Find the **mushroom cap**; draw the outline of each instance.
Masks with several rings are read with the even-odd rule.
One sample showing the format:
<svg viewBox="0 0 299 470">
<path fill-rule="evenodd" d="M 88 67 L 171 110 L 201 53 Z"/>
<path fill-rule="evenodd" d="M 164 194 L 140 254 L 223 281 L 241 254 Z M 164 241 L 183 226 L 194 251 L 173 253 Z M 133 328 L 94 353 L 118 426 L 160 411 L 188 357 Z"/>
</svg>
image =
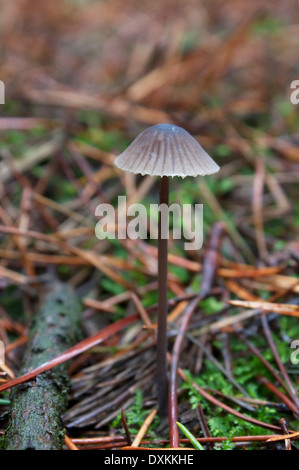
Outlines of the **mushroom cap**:
<svg viewBox="0 0 299 470">
<path fill-rule="evenodd" d="M 201 146 L 187 131 L 180 127 L 169 124 L 159 124 L 148 128 L 141 132 L 125 151 L 116 158 L 115 165 L 119 168 L 136 174 L 139 173 L 143 175 L 176 176 L 184 177 L 189 176 L 208 175 L 218 172 L 220 168 Z"/>
</svg>

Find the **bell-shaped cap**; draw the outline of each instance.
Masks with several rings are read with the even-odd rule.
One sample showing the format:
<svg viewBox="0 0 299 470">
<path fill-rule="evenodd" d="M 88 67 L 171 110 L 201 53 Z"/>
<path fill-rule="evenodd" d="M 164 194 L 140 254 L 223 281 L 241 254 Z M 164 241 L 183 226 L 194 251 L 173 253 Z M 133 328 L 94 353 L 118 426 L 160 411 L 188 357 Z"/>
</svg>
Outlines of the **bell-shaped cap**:
<svg viewBox="0 0 299 470">
<path fill-rule="evenodd" d="M 200 145 L 187 131 L 180 127 L 169 124 L 160 124 L 148 128 L 139 134 L 126 150 L 116 158 L 115 165 L 121 169 L 135 174 L 139 173 L 143 175 L 176 176 L 184 177 L 189 176 L 207 175 L 215 173 L 219 171 L 219 167 Z"/>
</svg>

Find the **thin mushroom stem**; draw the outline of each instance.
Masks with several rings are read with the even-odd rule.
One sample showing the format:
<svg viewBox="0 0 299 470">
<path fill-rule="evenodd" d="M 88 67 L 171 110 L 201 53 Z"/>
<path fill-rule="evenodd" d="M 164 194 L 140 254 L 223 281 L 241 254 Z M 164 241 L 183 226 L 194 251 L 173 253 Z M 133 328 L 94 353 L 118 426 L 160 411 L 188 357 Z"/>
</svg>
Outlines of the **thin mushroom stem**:
<svg viewBox="0 0 299 470">
<path fill-rule="evenodd" d="M 163 218 L 163 212 L 159 211 L 159 217 L 158 240 L 158 317 L 157 340 L 157 385 L 158 407 L 158 412 L 160 416 L 167 414 L 168 408 L 168 391 L 167 368 L 167 318 L 168 302 L 167 298 L 168 286 L 167 277 L 168 279 L 168 265 L 167 261 L 168 257 L 168 216 Z M 169 204 L 169 179 L 166 175 L 161 178 L 160 189 L 160 204 Z"/>
<path fill-rule="evenodd" d="M 158 124 L 142 131 L 125 151 L 116 158 L 114 163 L 118 168 L 138 174 L 147 174 L 152 176 L 161 175 L 160 196 L 160 205 L 168 206 L 169 194 L 169 180 L 167 175 L 184 177 L 211 174 L 218 172 L 219 167 L 194 138 L 186 130 L 172 124 Z M 166 358 L 167 348 L 167 309 L 168 305 L 167 296 L 167 279 L 168 271 L 167 267 L 168 243 L 168 209 L 166 218 L 160 210 L 159 219 L 158 256 L 158 311 L 157 346 L 157 381 L 158 411 L 160 415 L 166 415 L 168 411 L 168 401 L 167 362 Z M 182 161 L 187 162 L 184 166 Z"/>
</svg>

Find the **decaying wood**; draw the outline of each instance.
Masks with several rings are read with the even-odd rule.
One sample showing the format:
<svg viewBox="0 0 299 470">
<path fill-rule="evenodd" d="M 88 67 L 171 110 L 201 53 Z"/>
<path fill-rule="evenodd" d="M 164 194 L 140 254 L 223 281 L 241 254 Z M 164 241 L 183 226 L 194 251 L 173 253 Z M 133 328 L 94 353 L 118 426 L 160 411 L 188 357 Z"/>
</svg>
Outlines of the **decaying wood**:
<svg viewBox="0 0 299 470">
<path fill-rule="evenodd" d="M 64 441 L 64 431 L 61 422 L 61 416 L 66 408 L 68 400 L 68 387 L 69 383 L 67 369 L 67 364 L 64 363 L 50 371 L 44 372 L 31 381 L 13 388 L 11 395 L 11 409 L 9 423 L 5 438 L 5 449 L 10 450 L 60 450 Z M 22 374 L 46 362 L 70 347 L 79 339 L 81 310 L 80 303 L 73 290 L 62 284 L 57 283 L 52 287 L 45 300 L 44 304 L 33 320 L 30 330 L 29 339 L 23 367 Z"/>
</svg>

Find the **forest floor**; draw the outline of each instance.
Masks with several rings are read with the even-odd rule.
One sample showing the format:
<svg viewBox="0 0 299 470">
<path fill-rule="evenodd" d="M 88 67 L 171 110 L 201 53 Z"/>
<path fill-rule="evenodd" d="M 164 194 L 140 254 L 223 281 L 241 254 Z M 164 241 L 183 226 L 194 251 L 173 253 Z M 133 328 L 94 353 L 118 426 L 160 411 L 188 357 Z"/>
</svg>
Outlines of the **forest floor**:
<svg viewBox="0 0 299 470">
<path fill-rule="evenodd" d="M 199 2 L 165 0 L 151 4 L 136 0 L 87 3 L 73 7 L 70 2 L 19 0 L 3 5 L 1 37 L 3 48 L 0 77 L 6 86 L 6 104 L 1 106 L 0 129 L 0 338 L 6 348 L 6 362 L 0 366 L 0 385 L 11 383 L 20 373 L 30 324 L 51 284 L 57 279 L 73 288 L 82 302 L 82 340 L 74 345 L 67 369 L 71 382 L 69 404 L 62 418 L 66 431 L 65 449 L 119 449 L 131 445 L 135 448 L 173 448 L 173 435 L 178 427 L 171 413 L 169 419 L 156 416 L 155 367 L 157 292 L 157 240 L 97 240 L 95 208 L 102 202 L 117 206 L 119 196 L 127 196 L 127 203 L 157 204 L 158 179 L 125 173 L 114 167 L 114 160 L 145 127 L 160 123 L 174 123 L 190 132 L 222 168 L 216 175 L 197 178 L 173 178 L 170 183 L 170 203 L 204 204 L 204 242 L 201 251 L 184 251 L 184 240 L 169 240 L 169 368 L 177 372 L 177 387 L 169 406 L 177 402 L 181 446 L 209 449 L 294 449 L 298 446 L 299 384 L 299 236 L 299 108 L 290 101 L 292 80 L 299 79 L 297 27 L 299 8 L 296 2 L 226 1 Z M 4 436 L 11 397 L 10 389 L 0 394 L 0 433 Z M 176 342 L 182 333 L 185 339 L 178 351 Z M 55 366 L 55 360 L 48 362 L 48 370 Z"/>
</svg>

